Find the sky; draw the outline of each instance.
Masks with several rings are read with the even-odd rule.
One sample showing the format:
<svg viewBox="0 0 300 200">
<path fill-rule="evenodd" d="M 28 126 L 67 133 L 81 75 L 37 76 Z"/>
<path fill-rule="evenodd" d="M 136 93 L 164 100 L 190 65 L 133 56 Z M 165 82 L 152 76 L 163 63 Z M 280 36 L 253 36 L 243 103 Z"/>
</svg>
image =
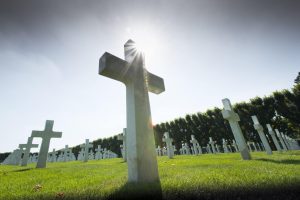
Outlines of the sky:
<svg viewBox="0 0 300 200">
<path fill-rule="evenodd" d="M 291 88 L 300 68 L 300 1 L 292 0 L 183 0 L 125 0 L 93 1 L 63 0 L 44 1 L 1 0 L 0 6 L 0 152 L 7 152 L 17 148 L 19 143 L 25 143 L 33 130 L 43 130 L 46 120 L 54 120 L 54 130 L 63 132 L 62 139 L 52 139 L 50 148 L 60 149 L 66 145 L 73 146 L 84 143 L 85 139 L 94 140 L 120 134 L 126 125 L 126 107 L 125 86 L 121 83 L 98 74 L 99 59 L 104 52 L 108 52 L 124 59 L 123 45 L 129 39 L 133 39 L 144 50 L 147 70 L 164 79 L 166 91 L 158 95 L 150 94 L 152 119 L 154 124 L 172 120 L 190 113 L 203 112 L 214 107 L 222 107 L 222 98 L 229 98 L 232 103 L 247 101 L 256 96 L 270 95 L 273 91 Z M 41 139 L 35 138 L 34 143 L 40 144 Z"/>
</svg>

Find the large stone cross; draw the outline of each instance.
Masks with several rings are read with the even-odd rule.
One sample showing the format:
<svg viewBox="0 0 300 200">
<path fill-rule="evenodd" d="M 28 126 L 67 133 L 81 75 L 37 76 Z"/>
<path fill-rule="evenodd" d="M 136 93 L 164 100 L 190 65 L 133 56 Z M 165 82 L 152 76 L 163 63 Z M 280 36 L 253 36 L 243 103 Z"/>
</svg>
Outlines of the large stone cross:
<svg viewBox="0 0 300 200">
<path fill-rule="evenodd" d="M 127 159 L 127 152 L 126 148 L 127 150 L 126 145 L 126 128 L 124 128 L 123 131 L 123 133 L 118 135 L 117 138 L 119 140 L 123 141 L 123 146 L 121 150 L 122 152 L 123 159 L 126 163 Z"/>
<path fill-rule="evenodd" d="M 32 144 L 33 138 L 34 137 L 28 137 L 27 144 L 23 147 L 25 147 L 24 153 L 22 161 L 21 166 L 27 166 L 28 161 L 29 157 L 31 147 L 32 148 L 37 148 L 38 146 L 38 144 Z"/>
<path fill-rule="evenodd" d="M 197 155 L 199 154 L 197 146 L 198 142 L 194 135 L 191 135 L 191 139 L 190 142 L 191 142 L 193 146 L 194 154 Z"/>
<path fill-rule="evenodd" d="M 107 52 L 102 55 L 99 62 L 99 74 L 121 82 L 125 84 L 126 88 L 127 121 L 127 133 L 126 137 L 127 145 L 128 181 L 131 182 L 155 182 L 159 180 L 157 161 L 155 150 L 154 135 L 149 100 L 148 91 L 158 94 L 165 90 L 163 79 L 147 71 L 145 66 L 143 53 L 137 51 L 135 44 L 132 40 L 129 40 L 124 44 L 125 60 L 119 58 Z"/>
<path fill-rule="evenodd" d="M 52 120 L 46 120 L 45 129 L 42 131 L 32 131 L 32 137 L 38 137 L 42 138 L 42 143 L 41 145 L 37 163 L 36 168 L 45 168 L 46 166 L 47 157 L 49 149 L 50 142 L 51 138 L 61 138 L 62 136 L 62 132 L 54 132 L 53 129 L 54 121 Z"/>
<path fill-rule="evenodd" d="M 251 156 L 248 149 L 241 129 L 238 122 L 240 121 L 238 114 L 233 111 L 231 104 L 229 99 L 223 99 L 222 102 L 224 106 L 224 108 L 222 111 L 223 118 L 229 121 L 230 126 L 237 144 L 239 150 L 243 159 L 246 160 L 250 160 L 251 158 Z"/>
<path fill-rule="evenodd" d="M 255 115 L 251 117 L 253 118 L 252 119 L 254 124 L 254 129 L 256 129 L 262 142 L 267 154 L 271 155 L 272 153 L 271 147 L 270 146 L 264 133 L 262 125 L 260 124 L 256 115 Z"/>
<path fill-rule="evenodd" d="M 277 150 L 278 151 L 282 151 L 282 150 L 277 139 L 275 135 L 275 133 L 272 128 L 270 124 L 266 124 L 268 131 L 271 136 Z"/>
<path fill-rule="evenodd" d="M 89 139 L 86 139 L 86 140 L 85 144 L 80 145 L 80 147 L 84 149 L 84 156 L 83 161 L 86 162 L 88 161 L 89 157 L 89 149 L 93 147 L 93 145 L 89 143 Z"/>
<path fill-rule="evenodd" d="M 170 137 L 168 132 L 165 132 L 164 134 L 164 138 L 161 140 L 166 143 L 167 150 L 167 154 L 169 158 L 173 158 L 174 154 L 173 144 L 172 146 L 173 139 L 171 138 Z"/>
</svg>

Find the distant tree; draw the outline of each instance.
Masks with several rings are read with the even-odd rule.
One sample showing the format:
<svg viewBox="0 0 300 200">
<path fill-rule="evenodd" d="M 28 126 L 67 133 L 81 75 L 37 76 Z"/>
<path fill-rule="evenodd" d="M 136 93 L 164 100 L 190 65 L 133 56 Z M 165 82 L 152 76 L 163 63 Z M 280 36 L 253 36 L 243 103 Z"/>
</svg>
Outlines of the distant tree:
<svg viewBox="0 0 300 200">
<path fill-rule="evenodd" d="M 294 81 L 294 83 L 299 84 L 300 82 L 300 73 L 299 71 L 298 75 Z"/>
</svg>

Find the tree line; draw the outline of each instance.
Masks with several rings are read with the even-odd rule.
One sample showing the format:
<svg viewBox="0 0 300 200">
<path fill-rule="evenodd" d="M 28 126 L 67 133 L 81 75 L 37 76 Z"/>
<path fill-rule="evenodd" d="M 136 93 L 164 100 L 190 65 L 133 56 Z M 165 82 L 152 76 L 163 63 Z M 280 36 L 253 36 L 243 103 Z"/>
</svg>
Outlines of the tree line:
<svg viewBox="0 0 300 200">
<path fill-rule="evenodd" d="M 241 102 L 233 105 L 233 110 L 240 116 L 240 125 L 246 140 L 249 141 L 259 142 L 260 140 L 258 134 L 254 128 L 251 116 L 256 114 L 260 122 L 264 127 L 264 131 L 268 138 L 271 138 L 267 130 L 265 125 L 269 123 L 274 129 L 276 128 L 293 138 L 300 138 L 300 84 L 299 82 L 300 72 L 298 76 L 295 80 L 295 84 L 291 90 L 274 91 L 271 95 L 262 97 L 256 97 L 247 102 Z M 162 139 L 164 132 L 169 132 L 170 136 L 174 139 L 174 144 L 178 150 L 183 142 L 190 143 L 191 135 L 195 135 L 201 146 L 206 146 L 211 136 L 218 144 L 222 144 L 222 138 L 231 141 L 233 137 L 228 121 L 223 119 L 221 112 L 222 108 L 215 107 L 204 112 L 199 112 L 192 114 L 188 114 L 184 117 L 180 117 L 170 121 L 154 125 L 154 133 L 156 146 L 164 146 Z M 117 140 L 117 135 L 110 137 L 93 141 L 93 147 L 95 150 L 99 144 L 102 148 L 106 148 L 116 153 L 120 156 L 121 154 L 120 147 L 122 141 Z M 73 147 L 73 152 L 77 156 L 80 150 L 80 145 Z M 7 157 L 8 153 L 0 154 L 0 161 Z M 271 140 L 269 140 L 272 148 L 275 149 L 275 146 Z"/>
</svg>

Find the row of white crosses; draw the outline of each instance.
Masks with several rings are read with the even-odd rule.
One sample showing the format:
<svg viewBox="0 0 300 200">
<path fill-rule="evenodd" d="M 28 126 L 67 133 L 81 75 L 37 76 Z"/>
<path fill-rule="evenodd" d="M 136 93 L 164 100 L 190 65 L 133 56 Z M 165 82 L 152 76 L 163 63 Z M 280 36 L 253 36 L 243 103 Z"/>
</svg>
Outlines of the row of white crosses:
<svg viewBox="0 0 300 200">
<path fill-rule="evenodd" d="M 39 144 L 32 144 L 32 141 L 34 137 L 38 137 L 42 138 L 42 141 L 38 157 L 36 168 L 45 168 L 48 155 L 49 147 L 51 138 L 59 138 L 63 135 L 62 134 L 61 132 L 53 132 L 53 127 L 54 121 L 50 120 L 47 120 L 46 123 L 44 131 L 32 131 L 31 137 L 28 138 L 27 144 L 21 144 L 19 145 L 19 149 L 13 151 L 13 153 L 8 157 L 9 163 L 11 163 L 15 165 L 19 165 L 21 161 L 21 167 L 22 166 L 27 166 L 29 158 L 30 150 L 32 148 L 37 148 Z M 30 158 L 31 162 L 35 162 L 36 161 L 31 159 Z M 24 154 L 22 160 L 21 160 L 22 154 Z"/>
<path fill-rule="evenodd" d="M 224 99 L 222 100 L 224 107 L 222 111 L 223 118 L 228 120 L 235 139 L 237 141 L 238 149 L 240 150 L 242 158 L 246 160 L 252 159 L 249 152 L 249 148 L 252 152 L 251 144 L 257 151 L 255 143 L 251 142 L 248 142 L 248 149 L 243 135 L 243 134 L 240 127 L 238 123 L 239 120 L 240 122 L 239 116 L 232 109 L 231 103 L 230 103 L 229 99 Z M 268 131 L 271 136 L 274 143 L 276 147 L 277 151 L 279 151 L 291 149 L 297 149 L 300 147 L 294 139 L 295 142 L 284 134 L 279 132 L 277 128 L 274 132 L 270 124 L 267 124 Z M 254 125 L 254 127 L 258 133 L 261 141 L 263 145 L 261 148 L 265 150 L 268 155 L 272 154 L 272 151 L 269 144 L 265 134 L 263 130 L 263 126 L 258 122 L 257 116 L 253 115 L 252 118 Z M 278 136 L 279 140 L 278 142 L 277 138 Z M 259 144 L 258 147 L 260 147 Z M 276 131 L 276 136 L 275 134 Z M 280 145 L 279 143 L 280 140 Z"/>
</svg>

